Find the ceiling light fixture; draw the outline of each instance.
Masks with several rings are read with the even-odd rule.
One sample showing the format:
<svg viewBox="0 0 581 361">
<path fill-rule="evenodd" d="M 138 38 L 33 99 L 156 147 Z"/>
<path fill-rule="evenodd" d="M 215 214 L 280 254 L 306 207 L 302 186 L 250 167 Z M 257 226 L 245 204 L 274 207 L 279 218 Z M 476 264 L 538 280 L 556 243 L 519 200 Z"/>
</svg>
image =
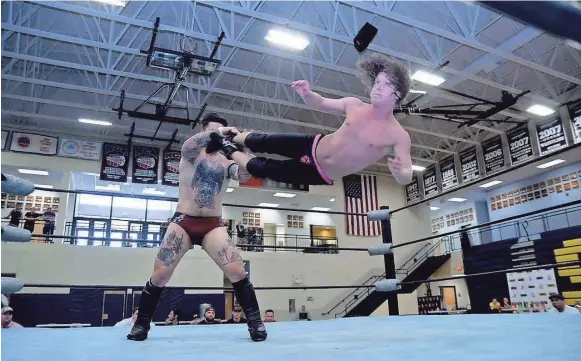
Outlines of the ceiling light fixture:
<svg viewBox="0 0 581 361">
<path fill-rule="evenodd" d="M 41 175 L 46 176 L 50 174 L 46 171 L 37 170 L 29 169 L 18 169 L 19 173 L 23 174 L 34 175 Z"/>
<path fill-rule="evenodd" d="M 467 200 L 468 199 L 455 197 L 453 198 L 448 199 L 449 202 L 463 202 Z"/>
<path fill-rule="evenodd" d="M 328 201 L 332 202 L 335 202 L 335 198 L 332 198 Z"/>
<path fill-rule="evenodd" d="M 112 124 L 112 122 L 107 121 L 88 119 L 84 118 L 80 118 L 77 120 L 81 123 L 96 125 L 109 126 L 113 125 Z"/>
<path fill-rule="evenodd" d="M 295 50 L 303 50 L 309 45 L 310 41 L 300 35 L 275 29 L 271 29 L 266 36 L 265 39 L 266 40 L 282 47 L 289 48 Z"/>
<path fill-rule="evenodd" d="M 503 183 L 503 181 L 498 180 L 494 180 L 487 183 L 480 185 L 479 187 L 483 188 L 487 188 Z"/>
<path fill-rule="evenodd" d="M 270 207 L 274 208 L 279 206 L 279 204 L 269 203 L 261 203 L 257 205 L 260 207 Z"/>
<path fill-rule="evenodd" d="M 234 191 L 234 188 L 227 188 L 226 193 L 230 193 Z"/>
<path fill-rule="evenodd" d="M 416 165 L 412 165 L 412 170 L 415 171 L 420 171 L 420 172 L 425 170 L 427 168 L 422 166 Z"/>
<path fill-rule="evenodd" d="M 436 211 L 440 209 L 439 207 L 430 206 L 430 210 L 432 211 Z"/>
<path fill-rule="evenodd" d="M 438 86 L 445 82 L 445 79 L 437 75 L 426 72 L 427 71 L 418 70 L 412 75 L 412 79 L 421 82 L 434 86 Z"/>
<path fill-rule="evenodd" d="M 329 211 L 330 209 L 331 208 L 319 207 L 312 207 L 311 210 L 318 211 Z"/>
<path fill-rule="evenodd" d="M 51 185 L 35 184 L 33 185 L 37 188 L 47 188 L 52 189 L 55 188 Z"/>
<path fill-rule="evenodd" d="M 532 114 L 540 116 L 547 116 L 552 114 L 556 112 L 555 111 L 543 105 L 537 104 L 533 104 L 535 105 L 530 106 L 526 111 Z"/>
<path fill-rule="evenodd" d="M 278 192 L 273 195 L 274 197 L 287 198 L 292 198 L 296 197 L 296 194 L 280 192 Z"/>
<path fill-rule="evenodd" d="M 127 6 L 126 5 L 126 1 L 120 0 L 97 0 L 97 2 L 105 3 L 106 4 L 118 6 L 123 7 Z"/>
<path fill-rule="evenodd" d="M 535 166 L 539 169 L 543 169 L 551 167 L 565 162 L 565 160 L 560 159 L 556 159 L 546 163 Z"/>
<path fill-rule="evenodd" d="M 411 89 L 409 92 L 413 94 L 426 94 L 427 92 L 423 90 L 419 90 Z"/>
</svg>

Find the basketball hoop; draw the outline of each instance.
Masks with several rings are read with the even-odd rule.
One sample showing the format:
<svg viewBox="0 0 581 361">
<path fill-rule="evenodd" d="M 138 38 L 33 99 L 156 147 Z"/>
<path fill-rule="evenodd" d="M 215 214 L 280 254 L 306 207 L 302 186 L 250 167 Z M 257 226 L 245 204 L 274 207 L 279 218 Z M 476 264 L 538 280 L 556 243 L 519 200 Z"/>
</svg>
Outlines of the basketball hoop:
<svg viewBox="0 0 581 361">
<path fill-rule="evenodd" d="M 189 38 L 187 37 L 183 37 L 180 41 L 180 48 L 182 52 L 192 55 L 196 53 L 197 49 L 197 44 L 194 39 Z"/>
</svg>

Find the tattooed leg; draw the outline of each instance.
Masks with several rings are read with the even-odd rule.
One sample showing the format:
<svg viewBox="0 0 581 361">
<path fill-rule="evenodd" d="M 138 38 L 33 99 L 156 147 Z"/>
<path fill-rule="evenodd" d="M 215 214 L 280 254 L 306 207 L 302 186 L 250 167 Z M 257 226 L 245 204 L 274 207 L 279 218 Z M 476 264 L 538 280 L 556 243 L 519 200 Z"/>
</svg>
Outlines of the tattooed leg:
<svg viewBox="0 0 581 361">
<path fill-rule="evenodd" d="M 243 264 L 243 260 L 239 252 L 231 238 L 229 236 L 225 227 L 217 228 L 208 233 L 203 240 L 202 245 L 203 248 L 214 261 L 223 271 L 231 282 L 236 282 L 244 279 L 246 275 Z"/>
<path fill-rule="evenodd" d="M 154 286 L 163 287 L 168 282 L 182 257 L 191 247 L 191 242 L 188 236 L 182 228 L 175 223 L 171 223 L 168 228 L 163 241 L 160 246 L 154 265 L 154 271 L 151 279 Z"/>
</svg>

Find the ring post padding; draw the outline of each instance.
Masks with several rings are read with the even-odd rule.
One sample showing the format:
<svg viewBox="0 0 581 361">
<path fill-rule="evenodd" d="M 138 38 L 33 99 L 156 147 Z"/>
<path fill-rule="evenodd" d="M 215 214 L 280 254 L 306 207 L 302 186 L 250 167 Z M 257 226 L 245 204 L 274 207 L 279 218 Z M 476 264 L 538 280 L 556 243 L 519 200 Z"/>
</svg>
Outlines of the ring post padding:
<svg viewBox="0 0 581 361">
<path fill-rule="evenodd" d="M 393 253 L 392 252 L 392 244 L 386 243 L 381 243 L 383 244 L 379 244 L 368 247 L 368 252 L 370 256 L 384 255 Z"/>
<path fill-rule="evenodd" d="M 390 218 L 390 213 L 388 209 L 383 209 L 379 210 L 370 211 L 367 213 L 367 217 L 369 221 L 378 221 L 385 220 Z"/>
<path fill-rule="evenodd" d="M 26 196 L 32 193 L 36 189 L 33 183 L 27 180 L 22 179 L 11 175 L 3 175 L 7 179 L 2 182 L 1 186 L 2 188 L 2 192 L 14 195 Z"/>
<path fill-rule="evenodd" d="M 1 292 L 2 294 L 13 293 L 20 291 L 24 286 L 24 282 L 19 279 L 10 277 L 2 277 L 1 280 Z"/>
<path fill-rule="evenodd" d="M 385 279 L 375 283 L 375 290 L 379 292 L 390 292 L 398 290 L 402 287 L 397 279 Z"/>
<path fill-rule="evenodd" d="M 10 226 L 5 226 L 7 227 L 3 227 L 1 233 L 3 242 L 29 242 L 32 236 L 30 231 L 22 228 Z"/>
</svg>

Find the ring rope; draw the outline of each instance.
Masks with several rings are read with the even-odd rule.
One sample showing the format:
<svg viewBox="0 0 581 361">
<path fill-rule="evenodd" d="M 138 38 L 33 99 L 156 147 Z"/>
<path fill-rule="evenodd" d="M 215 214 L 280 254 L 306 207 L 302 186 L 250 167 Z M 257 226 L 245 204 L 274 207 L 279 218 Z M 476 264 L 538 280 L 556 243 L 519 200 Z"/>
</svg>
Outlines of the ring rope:
<svg viewBox="0 0 581 361">
<path fill-rule="evenodd" d="M 452 231 L 441 234 L 429 236 L 412 241 L 406 242 L 392 246 L 392 250 L 393 249 L 413 244 L 418 243 L 437 238 L 444 237 L 465 231 L 491 226 L 497 224 L 502 223 L 521 218 L 557 209 L 565 208 L 571 206 L 578 204 L 581 204 L 581 199 L 575 201 L 544 208 L 542 209 L 505 218 L 480 224 L 473 226 L 467 227 L 459 231 Z"/>
</svg>

